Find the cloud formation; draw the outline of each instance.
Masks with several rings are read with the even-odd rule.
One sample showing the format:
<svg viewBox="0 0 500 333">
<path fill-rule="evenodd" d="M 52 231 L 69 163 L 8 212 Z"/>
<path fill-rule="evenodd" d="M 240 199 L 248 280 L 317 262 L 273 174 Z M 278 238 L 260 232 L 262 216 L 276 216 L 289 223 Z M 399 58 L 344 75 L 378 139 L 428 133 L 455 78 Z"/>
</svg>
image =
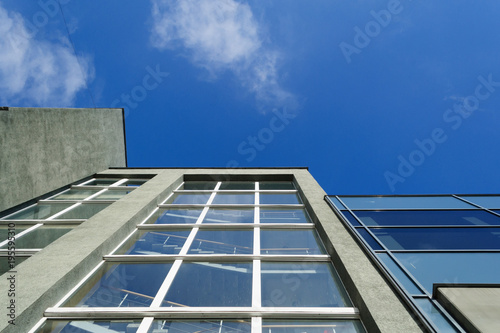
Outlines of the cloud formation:
<svg viewBox="0 0 500 333">
<path fill-rule="evenodd" d="M 35 39 L 29 32 L 22 16 L 18 13 L 4 9 L 0 3 L 0 100 L 3 105 L 36 106 L 58 106 L 63 107 L 72 106 L 76 95 L 81 89 L 85 88 L 85 80 L 91 80 L 93 76 L 92 66 L 88 59 L 75 57 L 66 39 L 56 43 Z"/>
<path fill-rule="evenodd" d="M 232 0 L 152 0 L 152 9 L 153 25 L 151 39 L 153 46 L 161 50 L 181 48 L 186 49 L 191 62 L 200 67 L 205 68 L 213 78 L 219 72 L 226 70 L 232 71 L 244 87 L 255 94 L 258 103 L 261 108 L 278 107 L 296 108 L 296 98 L 289 92 L 283 89 L 279 82 L 278 68 L 280 61 L 280 53 L 272 49 L 263 42 L 262 33 L 249 5 Z"/>
</svg>

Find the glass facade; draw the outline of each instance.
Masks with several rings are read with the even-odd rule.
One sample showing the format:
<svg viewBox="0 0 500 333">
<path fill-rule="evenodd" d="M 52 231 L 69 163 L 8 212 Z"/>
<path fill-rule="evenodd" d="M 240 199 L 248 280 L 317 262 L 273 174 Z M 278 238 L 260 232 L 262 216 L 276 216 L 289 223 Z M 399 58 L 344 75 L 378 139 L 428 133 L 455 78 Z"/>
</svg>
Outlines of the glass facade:
<svg viewBox="0 0 500 333">
<path fill-rule="evenodd" d="M 466 196 L 448 195 L 432 196 L 329 196 L 328 201 L 341 218 L 359 238 L 361 242 L 401 288 L 430 327 L 437 332 L 464 332 L 458 324 L 433 297 L 433 285 L 438 284 L 496 284 L 500 275 L 500 214 L 495 209 L 500 207 L 499 196 L 491 195 Z"/>
<path fill-rule="evenodd" d="M 87 331 L 140 332 L 268 332 L 294 332 L 365 333 L 357 311 L 346 292 L 309 216 L 300 194 L 293 182 L 277 181 L 239 181 L 205 182 L 197 181 L 183 183 L 168 197 L 112 252 L 78 286 L 75 291 L 65 296 L 51 311 L 64 310 L 66 321 L 58 321 L 53 318 L 43 322 L 36 332 L 73 332 L 74 328 L 87 327 Z M 101 320 L 102 311 L 106 311 L 108 320 Z M 80 314 L 72 319 L 71 312 Z M 304 313 L 297 319 L 297 311 Z"/>
<path fill-rule="evenodd" d="M 147 181 L 146 179 L 102 178 L 94 178 L 71 187 L 47 198 L 40 200 L 35 204 L 0 218 L 0 274 L 3 274 L 42 249 L 80 224 Z M 22 255 L 11 256 L 14 252 Z"/>
</svg>

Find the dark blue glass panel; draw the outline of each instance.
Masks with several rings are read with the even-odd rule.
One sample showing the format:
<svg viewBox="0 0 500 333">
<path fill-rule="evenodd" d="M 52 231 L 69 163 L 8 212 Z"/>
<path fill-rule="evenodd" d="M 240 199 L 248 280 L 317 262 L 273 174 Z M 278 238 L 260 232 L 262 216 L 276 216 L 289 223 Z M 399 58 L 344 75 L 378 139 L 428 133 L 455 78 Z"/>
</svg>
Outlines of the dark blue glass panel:
<svg viewBox="0 0 500 333">
<path fill-rule="evenodd" d="M 478 210 L 404 210 L 402 211 L 354 211 L 354 213 L 366 226 L 395 226 L 400 225 L 404 226 L 409 225 L 500 225 L 500 217 L 494 215 L 486 211 Z"/>
<path fill-rule="evenodd" d="M 79 306 L 84 307 L 147 307 L 151 304 L 172 265 L 170 264 L 113 264 L 107 263 L 87 282 L 82 286 L 75 296 L 71 298 L 62 306 L 67 307 Z"/>
<path fill-rule="evenodd" d="M 201 321 L 191 320 L 187 321 L 185 320 L 181 321 L 177 320 L 173 321 L 158 320 L 154 321 L 148 333 L 222 333 L 251 333 L 251 322 L 242 320 L 234 321 L 223 319 L 220 320 L 207 320 Z"/>
<path fill-rule="evenodd" d="M 351 225 L 355 226 L 359 226 L 361 225 L 352 214 L 348 211 L 342 211 L 342 213 L 347 219 L 350 223 Z"/>
<path fill-rule="evenodd" d="M 262 333 L 364 333 L 365 331 L 360 321 L 356 320 L 302 320 L 298 321 L 294 320 L 272 320 L 274 321 L 264 320 L 262 326 Z"/>
<path fill-rule="evenodd" d="M 135 333 L 140 326 L 141 320 L 114 320 L 110 321 L 102 320 L 87 320 L 83 321 L 77 320 L 70 321 L 48 320 L 43 325 L 36 333 L 81 333 L 98 332 L 121 333 Z"/>
<path fill-rule="evenodd" d="M 357 228 L 356 231 L 360 234 L 373 250 L 381 250 L 383 249 L 378 243 L 365 229 L 361 228 Z"/>
<path fill-rule="evenodd" d="M 145 223 L 164 224 L 192 224 L 196 223 L 197 219 L 201 215 L 202 209 L 190 208 L 192 209 L 160 209 Z"/>
<path fill-rule="evenodd" d="M 416 295 L 420 295 L 424 293 L 413 283 L 413 282 L 404 272 L 394 261 L 387 253 L 377 253 L 377 255 L 380 259 L 385 265 L 390 272 L 393 277 L 404 287 L 408 293 Z"/>
<path fill-rule="evenodd" d="M 400 250 L 404 249 L 408 250 L 417 249 L 427 250 L 432 249 L 454 250 L 465 249 L 500 249 L 500 228 L 371 228 L 371 230 L 385 246 L 392 250 Z"/>
<path fill-rule="evenodd" d="M 190 254 L 253 254 L 253 230 L 209 230 L 203 229 L 198 231 L 188 252 Z"/>
<path fill-rule="evenodd" d="M 436 328 L 438 332 L 447 333 L 452 333 L 459 332 L 446 318 L 433 303 L 429 300 L 425 298 L 415 298 L 414 301 L 417 306 L 432 323 Z"/>
<path fill-rule="evenodd" d="M 202 262 L 200 263 L 183 263 L 175 277 L 173 282 L 169 289 L 163 302 L 162 306 L 167 307 L 179 306 L 202 307 L 214 306 L 218 307 L 225 306 L 233 306 L 237 307 L 246 306 L 251 306 L 252 276 L 252 264 L 248 263 L 216 263 Z"/>
<path fill-rule="evenodd" d="M 261 193 L 260 196 L 260 204 L 299 204 L 301 203 L 299 198 L 297 194 L 293 193 L 289 194 L 273 194 Z"/>
<path fill-rule="evenodd" d="M 340 198 L 350 210 L 367 209 L 375 210 L 378 209 L 456 209 L 460 208 L 469 209 L 474 209 L 475 207 L 451 196 L 388 196 L 366 197 L 356 197 L 340 196 Z"/>
</svg>

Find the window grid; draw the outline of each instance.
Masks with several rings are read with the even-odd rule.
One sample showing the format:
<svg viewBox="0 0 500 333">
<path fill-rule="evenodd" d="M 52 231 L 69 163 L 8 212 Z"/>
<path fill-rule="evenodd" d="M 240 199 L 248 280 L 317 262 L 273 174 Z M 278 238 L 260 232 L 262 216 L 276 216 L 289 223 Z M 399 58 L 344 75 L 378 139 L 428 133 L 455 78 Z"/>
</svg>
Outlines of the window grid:
<svg viewBox="0 0 500 333">
<path fill-rule="evenodd" d="M 354 210 L 341 199 L 345 196 L 328 196 L 328 202 L 341 219 L 354 233 L 366 249 L 374 255 L 370 256 L 382 267 L 399 286 L 398 290 L 404 294 L 406 299 L 413 303 L 416 299 L 425 299 L 437 309 L 444 320 L 448 322 L 451 330 L 458 332 L 465 332 L 463 329 L 433 296 L 433 291 L 426 288 L 421 282 L 398 258 L 396 254 L 426 253 L 431 254 L 460 253 L 467 254 L 500 253 L 500 237 L 496 244 L 497 248 L 485 249 L 464 247 L 459 249 L 435 248 L 428 249 L 406 248 L 389 248 L 381 238 L 374 234 L 372 230 L 382 229 L 391 230 L 397 229 L 410 230 L 435 230 L 440 229 L 452 231 L 457 230 L 499 230 L 494 235 L 500 234 L 500 224 L 482 224 L 465 225 L 458 223 L 453 224 L 421 225 L 367 225 L 357 215 L 356 211 L 375 211 L 379 212 L 383 211 L 390 212 L 420 210 L 433 211 L 437 210 L 450 212 L 455 211 L 483 211 L 498 217 L 500 216 L 497 212 L 493 211 L 496 207 L 483 206 L 474 201 L 474 196 L 467 195 L 467 200 L 460 195 L 440 195 L 431 197 L 445 197 L 454 198 L 470 205 L 473 209 L 432 207 L 424 208 L 402 208 L 380 209 L 373 207 L 368 208 L 358 207 Z M 423 316 L 432 330 L 438 331 L 437 325 L 430 316 L 415 303 L 412 307 L 419 317 Z M 366 238 L 359 232 L 362 231 L 371 236 L 376 243 L 382 249 L 374 249 Z M 405 280 L 420 289 L 420 293 L 412 293 L 405 286 Z M 388 256 L 396 268 L 391 269 L 381 258 L 382 253 Z M 354 225 L 342 212 L 348 212 L 354 216 L 355 220 L 359 225 Z M 495 195 L 485 195 L 483 196 L 498 197 Z M 390 198 L 398 198 L 393 196 L 383 196 Z"/>
<path fill-rule="evenodd" d="M 281 308 L 277 307 L 263 308 L 261 302 L 261 262 L 294 262 L 298 265 L 304 262 L 323 262 L 331 264 L 330 258 L 327 254 L 315 255 L 299 255 L 277 254 L 261 255 L 260 248 L 261 230 L 272 229 L 287 230 L 310 230 L 315 232 L 314 223 L 278 223 L 260 224 L 260 207 L 275 208 L 304 208 L 303 204 L 278 204 L 259 205 L 260 193 L 298 194 L 298 190 L 271 190 L 259 191 L 259 182 L 255 182 L 255 187 L 254 191 L 219 190 L 222 182 L 218 182 L 215 188 L 205 192 L 210 193 L 209 199 L 203 204 L 192 205 L 164 204 L 179 194 L 203 192 L 195 190 L 178 190 L 185 184 L 183 183 L 175 190 L 160 204 L 153 211 L 124 241 L 107 256 L 105 256 L 99 267 L 106 262 L 110 263 L 145 262 L 169 262 L 173 263 L 156 294 L 152 303 L 147 309 L 141 308 L 143 319 L 137 332 L 147 332 L 155 319 L 162 318 L 199 318 L 199 312 L 204 312 L 203 318 L 207 318 L 207 311 L 215 318 L 239 318 L 244 317 L 251 320 L 252 333 L 262 333 L 262 318 L 289 318 L 294 321 L 297 316 L 307 319 L 321 318 L 359 320 L 358 310 L 353 307 L 301 307 Z M 166 296 L 184 262 L 188 263 L 198 261 L 213 263 L 252 263 L 252 278 L 251 307 L 193 307 L 183 308 L 167 307 L 159 308 L 166 300 Z M 230 223 L 231 230 L 253 230 L 253 250 L 251 255 L 218 254 L 218 253 L 199 255 L 188 253 L 199 230 L 210 228 L 223 231 L 227 224 L 223 223 L 202 223 L 211 207 L 238 208 L 253 207 L 254 215 L 253 223 L 249 224 L 239 223 Z M 131 240 L 139 231 L 158 230 L 172 230 L 179 227 L 191 231 L 178 254 L 140 255 L 119 255 L 115 254 Z M 90 314 L 87 308 L 63 308 L 63 304 L 72 297 L 90 278 L 93 274 L 89 274 L 53 308 L 48 309 L 49 318 L 56 318 L 63 314 L 67 318 L 81 318 L 80 314 L 89 319 L 103 317 L 108 318 L 110 313 L 121 313 L 120 318 L 128 311 L 133 312 L 133 308 L 93 308 Z M 157 213 L 160 208 L 203 207 L 202 212 L 194 224 L 151 224 L 145 223 Z M 218 193 L 254 193 L 254 203 L 250 205 L 232 204 L 216 205 L 212 204 Z M 340 282 L 337 288 L 344 288 Z M 318 246 L 323 247 L 318 238 Z M 98 268 L 92 271 L 97 272 Z"/>
</svg>

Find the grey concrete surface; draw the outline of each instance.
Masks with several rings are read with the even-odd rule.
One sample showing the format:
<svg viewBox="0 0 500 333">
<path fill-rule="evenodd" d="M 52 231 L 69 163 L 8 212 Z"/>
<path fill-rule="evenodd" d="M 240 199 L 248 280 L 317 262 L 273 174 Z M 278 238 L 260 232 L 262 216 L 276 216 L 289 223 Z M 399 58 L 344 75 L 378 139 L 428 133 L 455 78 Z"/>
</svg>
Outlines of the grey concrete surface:
<svg viewBox="0 0 500 333">
<path fill-rule="evenodd" d="M 450 313 L 468 332 L 475 333 L 496 333 L 500 332 L 500 287 L 480 287 L 476 288 L 470 287 L 437 287 L 437 299 Z"/>
<path fill-rule="evenodd" d="M 49 108 L 14 108 L 0 112 L 0 211 L 24 202 L 78 180 L 100 170 L 113 166 L 126 166 L 122 109 L 71 109 Z"/>
</svg>

